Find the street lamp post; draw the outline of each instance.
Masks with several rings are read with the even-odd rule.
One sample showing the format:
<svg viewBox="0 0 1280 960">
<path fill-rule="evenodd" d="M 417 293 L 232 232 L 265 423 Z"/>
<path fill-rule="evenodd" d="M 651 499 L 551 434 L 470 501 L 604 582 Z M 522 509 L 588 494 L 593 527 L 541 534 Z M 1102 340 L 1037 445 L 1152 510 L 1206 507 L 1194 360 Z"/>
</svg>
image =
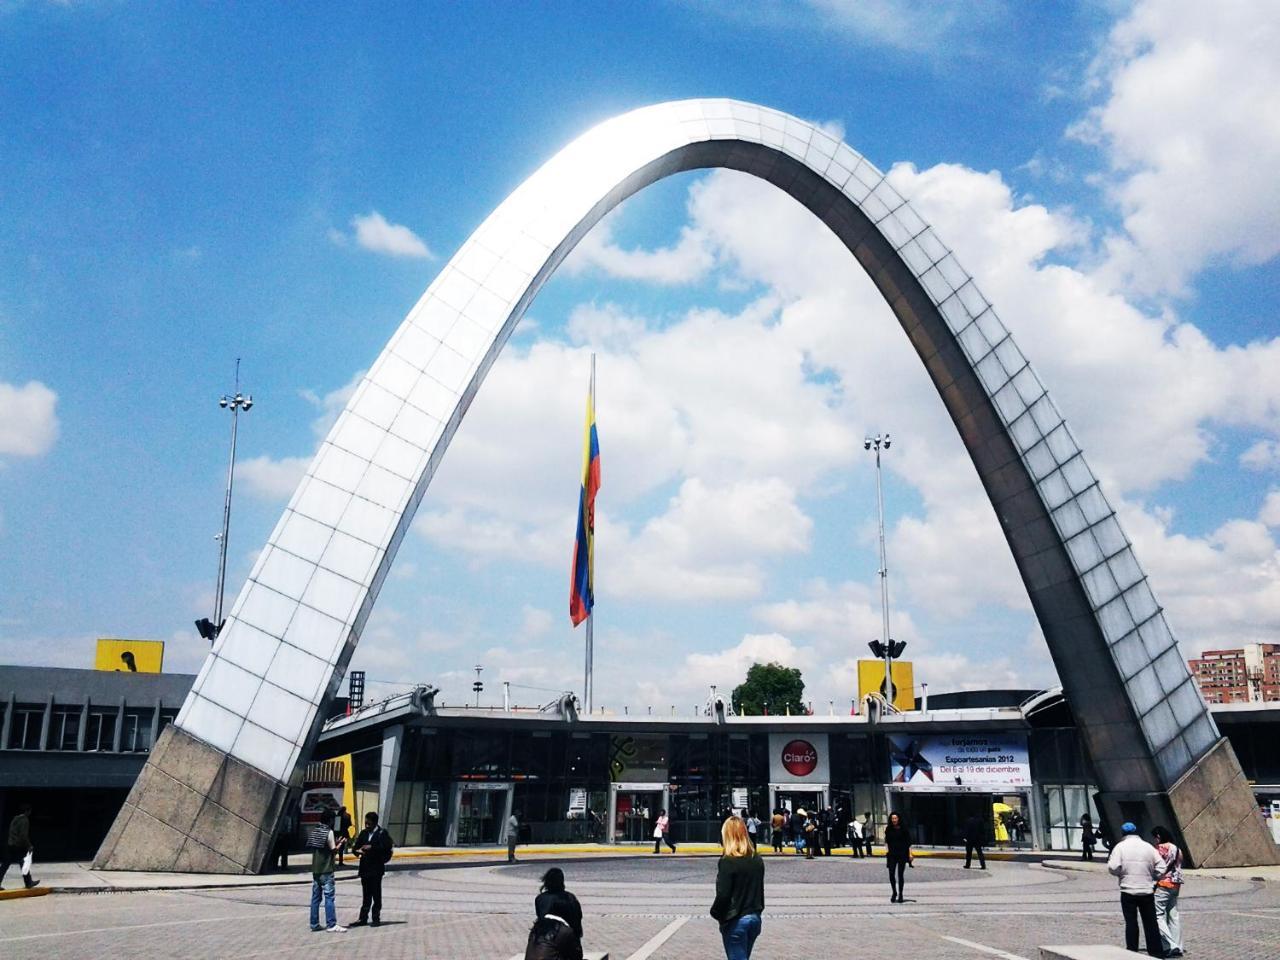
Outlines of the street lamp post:
<svg viewBox="0 0 1280 960">
<path fill-rule="evenodd" d="M 242 395 L 239 388 L 239 376 L 240 358 L 236 358 L 235 395 L 224 395 L 219 400 L 219 406 L 224 409 L 231 409 L 232 421 L 229 462 L 225 495 L 222 527 L 219 537 L 220 551 L 213 621 L 197 621 L 197 628 L 202 636 L 213 643 L 222 628 L 227 553 L 232 500 L 238 424 L 238 416 L 241 411 L 247 412 L 254 405 L 252 396 Z"/>
<path fill-rule="evenodd" d="M 882 483 L 881 450 L 887 451 L 891 444 L 890 434 L 886 433 L 882 436 L 878 434 L 873 438 L 864 438 L 864 450 L 874 451 L 875 457 L 879 545 L 879 572 L 881 591 L 882 621 L 882 641 L 884 648 L 885 674 L 885 693 L 887 702 L 892 704 L 895 698 L 891 674 L 892 661 L 889 616 L 888 580 Z"/>
</svg>

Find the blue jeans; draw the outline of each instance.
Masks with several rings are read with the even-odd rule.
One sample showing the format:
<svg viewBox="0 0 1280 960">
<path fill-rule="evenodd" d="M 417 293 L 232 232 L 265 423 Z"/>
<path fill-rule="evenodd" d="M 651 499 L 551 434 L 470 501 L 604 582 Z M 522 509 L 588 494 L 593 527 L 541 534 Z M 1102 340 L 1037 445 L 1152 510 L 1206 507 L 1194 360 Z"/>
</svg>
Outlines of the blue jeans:
<svg viewBox="0 0 1280 960">
<path fill-rule="evenodd" d="M 753 946 L 761 931 L 762 923 L 760 914 L 747 914 L 719 926 L 727 960 L 749 960 Z"/>
<path fill-rule="evenodd" d="M 310 913 L 310 926 L 316 929 L 319 925 L 319 910 L 322 893 L 325 907 L 326 928 L 336 926 L 335 889 L 334 874 L 331 872 L 313 876 L 313 882 L 311 890 Z"/>
</svg>

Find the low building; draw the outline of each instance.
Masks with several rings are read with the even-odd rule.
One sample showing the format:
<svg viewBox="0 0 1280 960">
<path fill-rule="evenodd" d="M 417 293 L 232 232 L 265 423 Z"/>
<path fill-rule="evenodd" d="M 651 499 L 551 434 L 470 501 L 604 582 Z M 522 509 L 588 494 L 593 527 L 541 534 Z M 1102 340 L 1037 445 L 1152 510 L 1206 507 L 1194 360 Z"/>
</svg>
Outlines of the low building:
<svg viewBox="0 0 1280 960">
<path fill-rule="evenodd" d="M 0 824 L 6 825 L 23 801 L 33 805 L 33 837 L 42 860 L 84 860 L 92 857 L 122 805 L 160 731 L 175 718 L 195 678 L 190 675 L 0 665 Z"/>
<path fill-rule="evenodd" d="M 1092 774 L 1068 705 L 1057 690 L 1034 695 L 1018 691 L 954 697 L 983 705 L 948 706 L 948 697 L 933 697 L 928 710 L 886 716 L 873 723 L 865 716 L 728 716 L 708 711 L 699 716 L 580 716 L 564 707 L 552 712 L 436 707 L 422 694 L 393 698 L 328 723 L 321 738 L 322 755 L 351 754 L 358 802 L 378 805 L 384 821 L 403 844 L 456 845 L 501 843 L 508 815 L 517 812 L 530 842 L 649 842 L 658 810 L 668 811 L 676 841 L 715 841 L 726 809 L 750 810 L 765 820 L 773 809 L 833 808 L 841 819 L 868 813 L 880 832 L 889 811 L 901 812 L 922 844 L 956 845 L 966 819 L 975 813 L 991 823 L 991 841 L 1012 847 L 1066 849 L 1079 846 L 1081 816 L 1089 812 L 1097 823 Z"/>
</svg>

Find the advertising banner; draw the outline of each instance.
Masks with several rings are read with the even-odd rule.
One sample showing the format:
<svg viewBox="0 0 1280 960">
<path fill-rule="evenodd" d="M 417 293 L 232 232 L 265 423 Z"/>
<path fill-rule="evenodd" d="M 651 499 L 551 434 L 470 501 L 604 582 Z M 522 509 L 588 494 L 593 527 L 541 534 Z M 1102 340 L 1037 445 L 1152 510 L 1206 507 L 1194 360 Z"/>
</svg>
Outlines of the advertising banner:
<svg viewBox="0 0 1280 960">
<path fill-rule="evenodd" d="M 912 661 L 892 661 L 892 677 L 894 689 L 893 705 L 900 710 L 907 711 L 913 710 L 915 706 L 915 694 Z M 872 694 L 884 695 L 885 668 L 883 660 L 858 660 L 858 701 L 860 705 L 865 697 Z"/>
<path fill-rule="evenodd" d="M 160 673 L 162 670 L 165 641 L 100 638 L 97 642 L 95 656 L 95 669 L 101 671 L 118 672 Z"/>
<path fill-rule="evenodd" d="M 827 735 L 807 733 L 798 735 L 783 733 L 770 733 L 769 738 L 770 760 L 770 782 L 776 784 L 826 784 L 830 782 L 830 765 L 827 740 Z"/>
<path fill-rule="evenodd" d="M 1026 787 L 1032 785 L 1025 733 L 1001 732 L 912 737 L 899 735 L 890 737 L 891 780 L 895 784 L 939 788 L 954 786 Z"/>
</svg>

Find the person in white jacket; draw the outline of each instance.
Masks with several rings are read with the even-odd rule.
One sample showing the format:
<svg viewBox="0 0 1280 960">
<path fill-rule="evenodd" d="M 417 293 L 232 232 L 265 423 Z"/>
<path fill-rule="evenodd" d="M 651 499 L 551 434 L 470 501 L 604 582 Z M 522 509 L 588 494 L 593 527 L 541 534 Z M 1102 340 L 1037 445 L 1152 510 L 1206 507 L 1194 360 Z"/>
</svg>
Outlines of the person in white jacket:
<svg viewBox="0 0 1280 960">
<path fill-rule="evenodd" d="M 1108 861 L 1108 871 L 1119 879 L 1121 906 L 1125 922 L 1126 948 L 1137 953 L 1139 940 L 1137 922 L 1140 915 L 1148 954 L 1153 957 L 1166 957 L 1157 922 L 1154 894 L 1156 880 L 1166 872 L 1165 862 L 1153 846 L 1140 837 L 1136 825 L 1126 821 L 1121 827 L 1123 838 L 1112 848 Z"/>
</svg>

